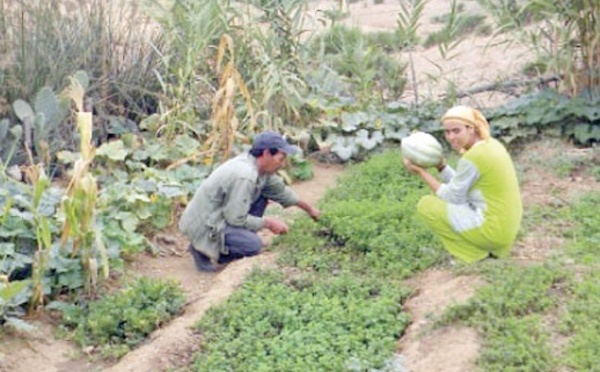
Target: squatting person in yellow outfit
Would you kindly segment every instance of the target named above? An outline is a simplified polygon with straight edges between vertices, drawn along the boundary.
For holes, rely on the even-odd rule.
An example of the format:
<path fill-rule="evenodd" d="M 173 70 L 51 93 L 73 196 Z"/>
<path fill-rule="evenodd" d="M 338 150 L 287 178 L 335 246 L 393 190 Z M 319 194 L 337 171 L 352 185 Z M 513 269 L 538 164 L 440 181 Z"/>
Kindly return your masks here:
<path fill-rule="evenodd" d="M 420 176 L 436 194 L 424 196 L 418 203 L 418 213 L 441 240 L 446 249 L 454 256 L 463 261 L 470 263 L 489 257 L 506 257 L 509 253 L 520 227 L 522 215 L 522 205 L 519 186 L 512 160 L 504 146 L 491 136 L 488 122 L 480 111 L 466 106 L 457 106 L 448 110 L 441 120 L 446 139 L 454 150 L 461 154 L 456 171 L 447 165 L 445 159 L 437 166 L 442 183 L 427 171 L 405 159 L 404 163 L 408 170 Z"/>

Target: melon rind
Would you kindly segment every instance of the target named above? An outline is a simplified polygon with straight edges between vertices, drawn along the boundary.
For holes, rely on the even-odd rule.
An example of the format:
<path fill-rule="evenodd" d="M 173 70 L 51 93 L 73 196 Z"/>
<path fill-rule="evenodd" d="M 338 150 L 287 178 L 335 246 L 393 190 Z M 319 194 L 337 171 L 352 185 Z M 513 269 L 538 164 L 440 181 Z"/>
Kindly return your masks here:
<path fill-rule="evenodd" d="M 441 163 L 443 155 L 443 150 L 442 146 L 436 138 L 427 133 L 418 131 L 413 133 L 407 137 L 403 138 L 401 142 L 401 150 L 404 157 L 410 160 L 414 164 L 426 168 L 435 167 Z"/>

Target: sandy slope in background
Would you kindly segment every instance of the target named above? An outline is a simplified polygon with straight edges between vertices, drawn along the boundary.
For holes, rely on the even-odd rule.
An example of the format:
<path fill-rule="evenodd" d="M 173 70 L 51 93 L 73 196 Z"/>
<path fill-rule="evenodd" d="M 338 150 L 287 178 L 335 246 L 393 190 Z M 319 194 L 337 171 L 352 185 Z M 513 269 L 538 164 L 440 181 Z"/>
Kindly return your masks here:
<path fill-rule="evenodd" d="M 418 94 L 422 98 L 436 99 L 453 90 L 466 90 L 480 85 L 504 80 L 520 76 L 520 68 L 533 57 L 525 48 L 514 43 L 509 43 L 502 37 L 484 37 L 474 34 L 468 36 L 448 53 L 445 59 L 437 47 L 424 48 L 418 45 L 413 52 L 413 64 L 416 77 Z M 368 32 L 391 31 L 396 30 L 401 6 L 399 1 L 386 0 L 381 4 L 376 4 L 371 0 L 365 0 L 349 5 L 350 16 L 342 21 L 346 25 L 356 26 Z M 429 0 L 423 10 L 418 29 L 419 38 L 424 41 L 430 33 L 438 31 L 443 26 L 434 19 L 449 13 L 451 3 L 447 0 Z M 462 103 L 483 107 L 492 107 L 503 103 L 508 97 L 504 93 L 489 92 L 462 99 Z M 322 10 L 338 9 L 338 1 L 313 1 L 310 20 L 323 18 Z M 463 13 L 483 14 L 484 12 L 475 0 L 459 2 L 464 5 Z M 414 102 L 414 84 L 410 83 L 403 98 Z M 404 62 L 409 63 L 408 53 L 404 53 L 399 57 Z M 306 21 L 310 25 L 318 23 Z"/>

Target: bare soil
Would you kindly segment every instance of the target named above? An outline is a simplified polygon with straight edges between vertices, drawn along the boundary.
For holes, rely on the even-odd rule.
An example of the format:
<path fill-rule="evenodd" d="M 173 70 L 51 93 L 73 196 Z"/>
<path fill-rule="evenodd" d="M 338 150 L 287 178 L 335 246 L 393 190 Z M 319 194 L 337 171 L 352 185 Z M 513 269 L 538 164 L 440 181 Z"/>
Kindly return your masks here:
<path fill-rule="evenodd" d="M 131 352 L 114 365 L 92 363 L 72 344 L 56 339 L 47 320 L 39 319 L 39 330 L 34 336 L 5 335 L 0 346 L 0 371 L 48 372 L 87 371 L 165 371 L 188 365 L 198 342 L 198 337 L 192 330 L 193 324 L 211 307 L 223 301 L 242 284 L 247 274 L 255 267 L 265 268 L 275 266 L 276 254 L 268 251 L 258 256 L 234 262 L 217 273 L 200 273 L 195 270 L 192 259 L 186 250 L 187 241 L 174 230 L 155 240 L 162 247 L 159 256 L 141 255 L 133 260 L 128 270 L 131 274 L 174 279 L 180 282 L 189 301 L 181 315 L 154 333 L 147 342 Z M 412 372 L 453 371 L 472 371 L 481 346 L 478 334 L 474 329 L 450 327 L 432 330 L 431 324 L 449 305 L 466 302 L 483 282 L 479 277 L 457 275 L 450 270 L 437 268 L 423 273 L 409 280 L 405 283 L 414 288 L 414 295 L 406 303 L 405 310 L 411 314 L 412 322 L 398 343 L 398 353 L 402 355 L 403 365 Z M 463 90 L 484 83 L 518 76 L 519 67 L 527 60 L 527 54 L 520 48 L 489 47 L 491 39 L 472 34 L 454 50 L 452 59 L 443 58 L 435 47 L 429 49 L 417 48 L 413 55 L 419 93 L 434 98 L 444 93 L 451 84 Z M 592 179 L 575 175 L 569 178 L 560 178 L 546 170 L 536 169 L 534 161 L 550 161 L 558 155 L 554 151 L 575 151 L 564 143 L 552 144 L 541 142 L 525 149 L 515 160 L 517 164 L 533 164 L 526 170 L 522 185 L 522 192 L 525 208 L 556 203 L 567 203 L 576 195 L 598 188 L 598 183 Z M 400 3 L 389 0 L 377 5 L 369 0 L 350 4 L 351 16 L 343 22 L 358 25 L 368 31 L 394 30 Z M 533 261 L 545 260 L 562 242 L 555 235 L 546 232 L 553 227 L 540 225 L 518 240 L 511 259 Z M 302 198 L 311 203 L 316 203 L 330 187 L 334 187 L 338 176 L 344 172 L 342 166 L 314 163 L 314 179 L 292 185 Z M 445 0 L 430 0 L 425 7 L 420 33 L 424 36 L 440 27 L 432 18 L 449 12 L 449 2 Z M 465 103 L 483 107 L 495 106 L 507 98 L 503 94 L 485 93 L 465 99 Z M 333 9 L 339 1 L 322 1 L 312 2 L 311 11 Z M 465 1 L 466 11 L 477 12 L 477 1 Z M 293 218 L 295 210 L 281 211 L 285 218 Z M 415 92 L 408 90 L 406 99 L 410 100 Z M 268 243 L 272 237 L 265 233 L 264 238 Z"/>

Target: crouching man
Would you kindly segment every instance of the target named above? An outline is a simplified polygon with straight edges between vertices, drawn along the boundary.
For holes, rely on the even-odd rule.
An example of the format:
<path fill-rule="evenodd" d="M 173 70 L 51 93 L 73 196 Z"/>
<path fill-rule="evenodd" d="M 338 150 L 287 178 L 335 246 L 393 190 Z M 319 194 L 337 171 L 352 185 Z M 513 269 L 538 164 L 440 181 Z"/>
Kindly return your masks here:
<path fill-rule="evenodd" d="M 284 207 L 297 206 L 306 212 L 315 220 L 319 219 L 320 211 L 304 201 L 276 175 L 277 171 L 286 165 L 287 156 L 295 154 L 299 149 L 289 144 L 280 134 L 267 130 L 255 136 L 252 148 L 249 151 L 227 161 L 218 167 L 203 181 L 183 213 L 178 227 L 191 241 L 189 249 L 194 259 L 196 267 L 199 271 L 213 272 L 218 269 L 218 264 L 224 264 L 240 258 L 257 255 L 263 247 L 263 242 L 256 232 L 265 227 L 275 234 L 286 234 L 289 227 L 283 222 L 275 218 L 263 216 L 269 201 L 277 202 Z"/>

